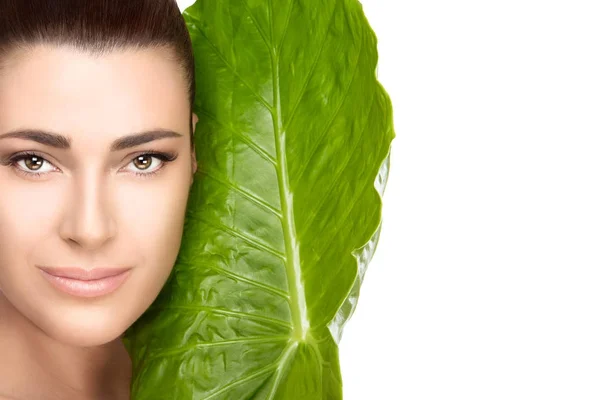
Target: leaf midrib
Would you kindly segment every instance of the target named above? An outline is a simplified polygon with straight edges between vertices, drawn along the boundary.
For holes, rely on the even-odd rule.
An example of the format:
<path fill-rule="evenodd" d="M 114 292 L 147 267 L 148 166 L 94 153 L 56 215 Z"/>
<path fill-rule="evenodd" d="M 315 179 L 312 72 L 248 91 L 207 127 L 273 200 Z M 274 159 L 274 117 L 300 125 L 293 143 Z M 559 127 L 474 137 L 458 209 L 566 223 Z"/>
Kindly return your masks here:
<path fill-rule="evenodd" d="M 310 326 L 308 317 L 304 286 L 302 281 L 300 256 L 293 212 L 293 194 L 290 189 L 289 176 L 287 167 L 286 146 L 286 133 L 283 128 L 281 114 L 281 98 L 279 80 L 279 48 L 269 47 L 272 67 L 273 95 L 274 106 L 273 111 L 273 119 L 277 167 L 276 166 L 281 208 L 283 233 L 285 244 L 286 259 L 285 264 L 288 281 L 293 330 L 292 339 L 296 341 L 306 341 Z M 269 2 L 270 37 L 274 42 L 273 13 L 272 1 Z"/>

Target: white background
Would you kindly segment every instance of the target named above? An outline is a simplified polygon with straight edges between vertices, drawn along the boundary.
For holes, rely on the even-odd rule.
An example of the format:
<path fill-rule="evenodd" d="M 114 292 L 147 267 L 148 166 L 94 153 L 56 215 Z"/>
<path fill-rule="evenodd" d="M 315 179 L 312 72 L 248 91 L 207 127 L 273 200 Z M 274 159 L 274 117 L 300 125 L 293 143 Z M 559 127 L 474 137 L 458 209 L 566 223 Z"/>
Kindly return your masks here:
<path fill-rule="evenodd" d="M 600 10 L 594 1 L 563 0 L 433 1 L 362 0 L 363 8 L 378 38 L 379 59 L 378 78 L 392 98 L 397 137 L 393 142 L 390 179 L 384 196 L 383 227 L 379 245 L 367 272 L 357 309 L 345 329 L 340 348 L 345 400 L 545 399 L 600 400 L 600 167 Z M 182 10 L 194 1 L 179 1 Z"/>

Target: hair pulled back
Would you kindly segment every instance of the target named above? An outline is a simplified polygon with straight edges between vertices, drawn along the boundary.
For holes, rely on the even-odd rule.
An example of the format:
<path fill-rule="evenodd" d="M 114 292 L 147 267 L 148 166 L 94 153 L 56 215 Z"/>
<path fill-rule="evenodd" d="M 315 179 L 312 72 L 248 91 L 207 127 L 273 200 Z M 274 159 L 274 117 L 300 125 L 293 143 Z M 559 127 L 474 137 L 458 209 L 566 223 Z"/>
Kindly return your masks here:
<path fill-rule="evenodd" d="M 93 56 L 101 56 L 116 50 L 134 48 L 164 48 L 170 50 L 188 85 L 188 93 L 190 105 L 190 138 L 193 146 L 192 111 L 195 95 L 195 73 L 194 58 L 191 39 L 184 19 L 175 0 L 0 0 L 0 70 L 5 59 L 14 51 L 31 49 L 36 45 L 72 46 L 80 51 Z"/>

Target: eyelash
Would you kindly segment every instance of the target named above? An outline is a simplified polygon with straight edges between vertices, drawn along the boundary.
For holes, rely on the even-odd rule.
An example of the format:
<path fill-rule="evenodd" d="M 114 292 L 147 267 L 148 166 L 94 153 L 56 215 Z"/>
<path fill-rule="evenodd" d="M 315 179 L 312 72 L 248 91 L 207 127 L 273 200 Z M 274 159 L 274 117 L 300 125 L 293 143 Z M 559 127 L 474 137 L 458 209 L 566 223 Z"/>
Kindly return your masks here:
<path fill-rule="evenodd" d="M 177 158 L 177 154 L 173 153 L 165 152 L 149 151 L 149 152 L 138 154 L 130 161 L 130 163 L 137 158 L 143 156 L 149 156 L 160 160 L 164 163 L 159 168 L 154 171 L 144 173 L 134 172 L 135 175 L 141 178 L 151 178 L 163 170 L 168 163 L 173 161 Z M 25 171 L 21 168 L 17 166 L 18 162 L 32 156 L 38 157 L 40 159 L 44 162 L 51 164 L 51 163 L 38 153 L 30 151 L 26 151 L 15 155 L 6 163 L 16 170 L 19 174 L 36 179 L 41 177 L 50 173 L 51 172 L 38 173 Z"/>

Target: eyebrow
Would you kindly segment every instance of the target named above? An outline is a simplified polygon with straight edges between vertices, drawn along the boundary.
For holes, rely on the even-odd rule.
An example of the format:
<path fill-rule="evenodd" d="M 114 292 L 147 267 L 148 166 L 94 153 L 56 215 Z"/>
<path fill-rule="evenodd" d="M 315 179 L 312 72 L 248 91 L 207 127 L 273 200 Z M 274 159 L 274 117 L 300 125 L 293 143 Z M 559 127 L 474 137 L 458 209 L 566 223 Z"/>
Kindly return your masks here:
<path fill-rule="evenodd" d="M 16 138 L 34 141 L 55 148 L 67 150 L 71 148 L 72 139 L 66 136 L 60 134 L 34 129 L 24 129 L 13 131 L 0 135 L 0 140 L 6 138 Z M 160 139 L 182 137 L 182 134 L 170 130 L 162 129 L 157 129 L 125 136 L 117 139 L 111 144 L 110 149 L 113 152 L 130 148 L 153 141 Z"/>

